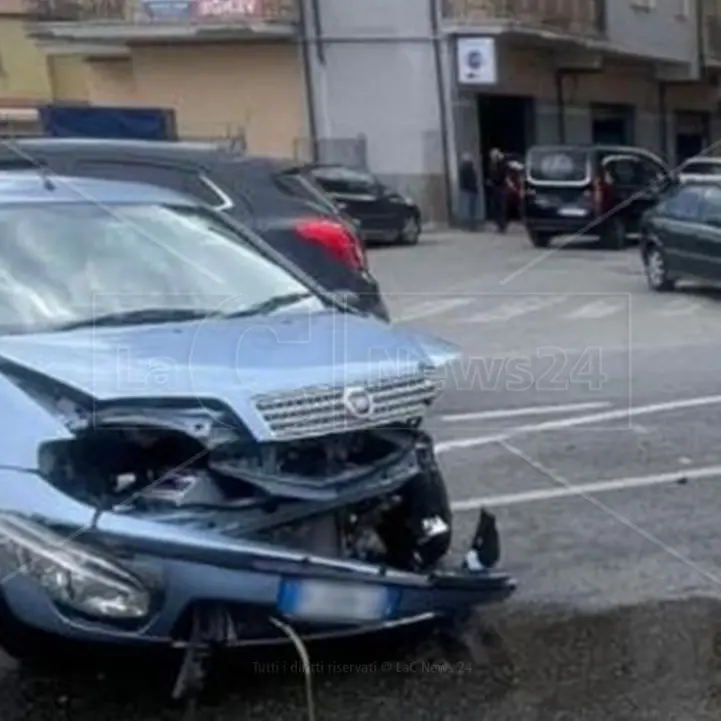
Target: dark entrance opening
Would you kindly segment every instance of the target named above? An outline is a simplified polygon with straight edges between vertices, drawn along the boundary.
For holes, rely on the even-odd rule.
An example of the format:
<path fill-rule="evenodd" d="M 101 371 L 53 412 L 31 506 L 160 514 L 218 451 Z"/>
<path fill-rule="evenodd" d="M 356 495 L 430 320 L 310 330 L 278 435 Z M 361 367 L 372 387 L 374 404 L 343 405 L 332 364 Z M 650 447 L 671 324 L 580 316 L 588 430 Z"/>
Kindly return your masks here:
<path fill-rule="evenodd" d="M 524 154 L 532 140 L 534 134 L 533 119 L 533 102 L 531 98 L 499 95 L 483 95 L 478 97 L 478 108 L 479 136 L 481 140 L 481 152 L 485 162 L 491 148 L 497 147 L 507 153 Z"/>
<path fill-rule="evenodd" d="M 621 105 L 593 104 L 591 108 L 592 132 L 592 142 L 596 144 L 619 145 L 632 145 L 634 141 L 633 134 L 634 109 L 630 106 Z"/>
<path fill-rule="evenodd" d="M 477 102 L 481 160 L 483 177 L 488 177 L 489 163 L 489 153 L 492 148 L 498 148 L 513 158 L 523 159 L 529 146 L 533 144 L 535 136 L 535 120 L 533 99 L 528 97 L 499 95 L 479 95 Z M 512 216 L 518 214 L 513 210 Z M 486 201 L 484 192 L 484 207 Z"/>

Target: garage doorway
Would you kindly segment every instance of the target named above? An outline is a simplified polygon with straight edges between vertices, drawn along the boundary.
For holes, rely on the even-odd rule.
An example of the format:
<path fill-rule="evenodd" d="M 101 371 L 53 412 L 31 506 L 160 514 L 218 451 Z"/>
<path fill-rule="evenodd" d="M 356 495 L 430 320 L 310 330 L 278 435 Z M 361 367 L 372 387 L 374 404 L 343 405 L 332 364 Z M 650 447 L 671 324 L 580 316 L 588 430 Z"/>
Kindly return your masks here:
<path fill-rule="evenodd" d="M 490 160 L 489 155 L 491 149 L 497 147 L 506 153 L 510 159 L 522 160 L 529 146 L 533 144 L 535 137 L 535 113 L 534 100 L 528 97 L 499 95 L 478 95 L 477 106 L 481 159 L 483 178 L 488 177 Z M 487 201 L 484 187 L 480 196 L 484 215 L 486 216 Z M 518 212 L 517 208 L 509 211 L 512 218 L 516 218 Z"/>
<path fill-rule="evenodd" d="M 691 157 L 701 154 L 710 145 L 710 118 L 708 114 L 703 112 L 685 112 L 681 111 L 675 113 L 675 142 L 674 146 L 675 158 L 675 163 L 678 164 Z"/>
<path fill-rule="evenodd" d="M 614 145 L 634 145 L 634 110 L 632 106 L 609 104 L 594 104 L 591 106 L 592 140 L 593 144 Z"/>

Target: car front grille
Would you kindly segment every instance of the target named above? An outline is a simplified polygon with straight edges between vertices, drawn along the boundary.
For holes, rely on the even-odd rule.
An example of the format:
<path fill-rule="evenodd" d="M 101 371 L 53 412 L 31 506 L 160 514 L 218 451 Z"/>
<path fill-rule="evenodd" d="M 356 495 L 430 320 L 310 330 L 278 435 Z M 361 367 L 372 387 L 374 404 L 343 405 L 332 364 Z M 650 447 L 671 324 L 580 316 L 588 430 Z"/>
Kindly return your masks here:
<path fill-rule="evenodd" d="M 310 388 L 286 393 L 255 396 L 254 400 L 257 410 L 276 439 L 282 440 L 305 438 L 381 426 L 422 417 L 428 406 L 438 395 L 441 389 L 440 383 L 427 375 L 415 374 L 395 377 L 369 383 L 354 385 L 352 389 L 361 389 L 367 393 L 372 403 L 373 412 L 365 417 L 355 417 L 344 404 L 344 394 L 348 389 L 344 386 Z"/>

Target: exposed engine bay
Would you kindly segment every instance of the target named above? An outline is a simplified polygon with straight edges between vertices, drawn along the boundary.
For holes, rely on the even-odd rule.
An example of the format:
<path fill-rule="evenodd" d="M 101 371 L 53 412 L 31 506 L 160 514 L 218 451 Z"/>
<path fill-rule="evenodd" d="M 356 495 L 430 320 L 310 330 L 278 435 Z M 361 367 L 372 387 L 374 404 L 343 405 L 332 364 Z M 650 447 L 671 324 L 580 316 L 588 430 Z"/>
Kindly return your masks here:
<path fill-rule="evenodd" d="M 41 451 L 40 472 L 54 485 L 71 496 L 102 509 L 150 515 L 157 520 L 204 527 L 224 535 L 257 540 L 320 555 L 383 564 L 405 570 L 421 570 L 435 565 L 450 547 L 451 519 L 446 491 L 427 436 L 412 424 L 346 433 L 298 441 L 258 443 L 226 428 L 220 434 L 207 427 L 194 435 L 181 428 L 137 423 L 137 416 L 117 415 L 90 424 L 71 440 L 46 444 Z"/>

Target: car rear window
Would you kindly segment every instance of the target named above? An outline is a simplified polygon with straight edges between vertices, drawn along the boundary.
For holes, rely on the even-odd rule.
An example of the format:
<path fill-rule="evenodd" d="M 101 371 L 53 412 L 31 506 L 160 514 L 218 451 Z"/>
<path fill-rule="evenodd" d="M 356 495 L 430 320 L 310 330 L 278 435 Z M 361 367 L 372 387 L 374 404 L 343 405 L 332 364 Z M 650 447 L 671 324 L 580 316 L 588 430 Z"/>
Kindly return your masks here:
<path fill-rule="evenodd" d="M 545 182 L 581 182 L 588 179 L 590 160 L 588 151 L 581 149 L 553 148 L 531 149 L 527 161 L 527 171 L 529 179 Z"/>
<path fill-rule="evenodd" d="M 321 167 L 312 171 L 314 179 L 330 192 L 345 194 L 372 194 L 377 190 L 378 182 L 375 177 L 365 172 L 343 167 Z"/>
<path fill-rule="evenodd" d="M 277 174 L 274 178 L 277 187 L 286 194 L 321 207 L 327 211 L 334 214 L 338 212 L 338 209 L 322 188 L 309 175 L 296 171 L 286 171 Z"/>
<path fill-rule="evenodd" d="M 680 172 L 684 174 L 715 176 L 721 176 L 721 163 L 705 162 L 689 162 L 682 167 Z"/>

